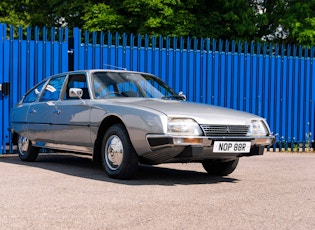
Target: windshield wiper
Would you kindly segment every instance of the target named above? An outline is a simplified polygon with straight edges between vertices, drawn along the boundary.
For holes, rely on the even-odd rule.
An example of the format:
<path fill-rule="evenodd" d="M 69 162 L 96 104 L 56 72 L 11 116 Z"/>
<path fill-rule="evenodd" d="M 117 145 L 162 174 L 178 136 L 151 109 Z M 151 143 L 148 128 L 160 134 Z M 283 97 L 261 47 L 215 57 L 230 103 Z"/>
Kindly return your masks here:
<path fill-rule="evenodd" d="M 161 99 L 168 100 L 174 100 L 172 99 L 179 100 L 184 100 L 184 97 L 179 95 L 170 95 L 172 96 L 167 96 L 161 97 Z"/>

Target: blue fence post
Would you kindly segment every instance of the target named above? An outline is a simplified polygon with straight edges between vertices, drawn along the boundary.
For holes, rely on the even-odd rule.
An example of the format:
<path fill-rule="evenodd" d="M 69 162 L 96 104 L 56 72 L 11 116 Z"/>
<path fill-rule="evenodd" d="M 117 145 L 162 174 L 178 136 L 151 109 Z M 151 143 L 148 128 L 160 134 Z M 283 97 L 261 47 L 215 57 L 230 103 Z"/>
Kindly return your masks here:
<path fill-rule="evenodd" d="M 116 63 L 112 63 L 112 59 L 116 60 L 115 59 L 115 53 L 113 51 L 112 44 L 113 40 L 112 42 L 113 37 L 112 39 L 112 35 L 109 31 L 107 34 L 108 49 L 107 56 L 107 61 L 105 65 L 104 63 L 105 67 L 106 68 L 107 68 L 111 69 L 115 64 Z"/>
<path fill-rule="evenodd" d="M 48 47 L 49 41 L 48 43 L 47 33 L 47 29 L 45 26 L 42 30 L 43 42 L 42 53 L 41 51 L 42 59 L 42 68 L 41 72 L 42 76 L 48 76 L 50 71 L 50 66 L 47 65 L 47 58 L 48 58 L 46 54 L 47 54 Z"/>
<path fill-rule="evenodd" d="M 121 42 L 123 43 L 122 46 L 122 55 L 121 60 L 122 58 L 122 63 L 121 67 L 127 69 L 127 64 L 128 60 L 127 55 L 128 37 L 126 33 L 123 33 L 122 38 L 123 41 Z"/>
<path fill-rule="evenodd" d="M 5 53 L 5 49 L 6 29 L 6 25 L 1 23 L 0 24 L 0 83 L 1 85 L 4 81 L 5 83 L 4 68 L 5 61 L 6 59 L 4 53 Z M 1 91 L 0 94 L 0 107 L 2 112 L 0 114 L 0 120 L 1 124 L 0 129 L 0 155 L 6 152 L 6 145 L 4 136 L 5 132 L 5 123 L 6 125 L 5 119 L 5 115 L 7 112 L 6 110 L 9 108 L 5 108 L 4 104 L 4 96 Z"/>
<path fill-rule="evenodd" d="M 313 98 L 315 94 L 314 95 L 313 90 L 315 87 L 315 79 L 314 81 L 315 73 L 314 56 L 315 52 L 315 48 L 312 48 L 310 54 L 310 81 L 309 86 L 310 94 L 309 105 L 310 109 L 309 114 L 309 134 L 310 136 L 309 141 L 310 139 L 312 143 L 310 143 L 310 148 L 314 148 L 314 146 L 313 146 L 315 142 L 314 140 L 315 128 L 315 120 L 314 116 L 315 112 L 314 104 L 314 100 Z"/>
<path fill-rule="evenodd" d="M 217 93 L 218 85 L 217 76 L 216 71 L 217 73 L 217 66 L 216 62 L 217 58 L 216 59 L 217 53 L 217 48 L 216 50 L 217 41 L 214 39 L 212 39 L 212 62 L 208 64 L 211 64 L 212 68 L 210 79 L 211 79 L 211 90 L 210 88 L 211 94 L 211 104 L 217 105 L 216 97 Z"/>
<path fill-rule="evenodd" d="M 177 44 L 177 37 L 173 37 L 173 52 L 171 65 L 172 67 L 170 71 L 170 73 L 172 76 L 172 86 L 176 91 L 177 93 L 179 90 L 179 78 L 178 73 L 179 67 L 178 69 L 178 64 L 177 59 L 178 61 L 177 55 L 178 51 Z"/>
<path fill-rule="evenodd" d="M 184 64 L 187 57 L 187 52 L 185 52 L 185 40 L 182 36 L 180 39 L 180 62 L 178 66 L 179 68 L 179 77 L 180 75 L 179 82 L 179 90 L 183 91 L 185 95 L 186 94 L 188 93 L 187 88 L 186 73 L 185 69 L 184 69 L 186 65 Z"/>
<path fill-rule="evenodd" d="M 130 36 L 130 70 L 134 70 L 135 69 L 134 65 L 135 66 L 134 49 L 135 50 L 134 48 L 135 44 L 134 46 L 135 41 L 135 37 L 132 33 Z"/>
<path fill-rule="evenodd" d="M 81 65 L 80 66 L 81 62 L 81 32 L 79 28 L 74 28 L 73 31 L 73 70 L 79 70 Z"/>
<path fill-rule="evenodd" d="M 163 59 L 163 54 L 164 40 L 162 36 L 160 34 L 158 44 L 159 47 L 158 48 L 159 53 L 158 70 L 157 75 L 162 78 L 163 76 L 163 72 L 164 66 L 163 66 L 165 63 L 165 59 Z"/>
<path fill-rule="evenodd" d="M 193 69 L 193 47 L 192 40 L 194 40 L 190 37 L 189 37 L 187 38 L 186 39 L 186 45 L 185 43 L 186 48 L 185 57 L 185 61 L 186 65 L 184 65 L 184 69 L 185 81 L 187 99 L 188 101 L 192 101 L 193 95 L 193 90 L 191 90 L 193 85 L 192 81 L 193 81 L 192 77 L 191 76 Z"/>
<path fill-rule="evenodd" d="M 210 87 L 209 86 L 209 79 L 210 75 L 209 72 L 210 67 L 209 63 L 210 59 L 210 40 L 211 39 L 208 38 L 204 39 L 204 44 L 202 52 L 203 52 L 202 73 L 202 83 L 203 81 L 202 87 L 203 103 L 210 103 L 209 96 L 210 95 L 209 92 Z"/>
<path fill-rule="evenodd" d="M 230 53 L 230 43 L 227 39 L 225 42 L 225 78 L 226 86 L 225 91 L 224 106 L 230 108 L 231 108 L 233 103 L 232 102 L 232 71 L 233 71 L 231 67 L 232 67 L 232 56 Z"/>

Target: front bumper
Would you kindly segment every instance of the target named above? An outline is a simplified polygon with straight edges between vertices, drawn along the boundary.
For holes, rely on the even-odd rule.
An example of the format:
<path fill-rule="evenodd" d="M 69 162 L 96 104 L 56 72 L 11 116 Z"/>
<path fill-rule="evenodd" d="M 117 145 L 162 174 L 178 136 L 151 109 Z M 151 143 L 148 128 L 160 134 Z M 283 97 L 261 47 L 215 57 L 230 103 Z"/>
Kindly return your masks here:
<path fill-rule="evenodd" d="M 275 143 L 275 136 L 252 137 L 230 137 L 204 136 L 174 136 L 158 135 L 148 134 L 147 137 L 147 141 L 150 146 L 151 150 L 168 147 L 183 146 L 194 146 L 209 147 L 213 145 L 214 141 L 250 141 L 252 146 L 256 145 L 263 146 L 269 146 Z"/>
<path fill-rule="evenodd" d="M 177 136 L 155 135 L 147 135 L 147 141 L 150 146 L 151 152 L 144 154 L 143 156 L 148 162 L 153 164 L 173 162 L 199 162 L 205 159 L 230 159 L 245 156 L 262 155 L 266 146 L 274 144 L 275 139 L 273 136 L 257 137 L 222 137 L 212 136 L 214 137 L 206 136 Z M 250 149 L 246 152 L 214 152 L 214 144 L 216 141 L 229 142 L 250 142 Z"/>

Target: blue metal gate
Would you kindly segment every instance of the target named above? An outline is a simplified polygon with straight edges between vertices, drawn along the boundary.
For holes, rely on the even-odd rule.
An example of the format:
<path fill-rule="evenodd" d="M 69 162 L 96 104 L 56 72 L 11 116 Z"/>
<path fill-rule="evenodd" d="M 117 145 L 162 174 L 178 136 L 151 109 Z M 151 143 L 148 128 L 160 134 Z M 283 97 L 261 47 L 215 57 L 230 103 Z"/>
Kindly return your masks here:
<path fill-rule="evenodd" d="M 23 95 L 29 88 L 46 77 L 52 74 L 68 70 L 68 31 L 65 29 L 56 30 L 53 28 L 49 30 L 45 28 L 41 30 L 38 28 L 23 30 L 21 27 L 16 30 L 12 27 L 8 27 L 4 24 L 0 24 L 0 82 L 2 90 L 0 93 L 0 106 L 1 110 L 0 119 L 0 148 L 1 146 L 0 154 L 7 152 L 7 146 L 11 143 L 10 134 L 7 129 L 9 126 L 9 114 L 12 107 Z"/>
<path fill-rule="evenodd" d="M 69 38 L 67 29 L 36 29 L 27 28 L 26 30 L 9 28 L 0 23 L 0 83 L 11 90 L 8 96 L 0 92 L 0 107 L 3 111 L 0 116 L 1 123 L 0 127 L 1 153 L 5 153 L 5 146 L 10 143 L 10 135 L 7 130 L 9 123 L 9 110 L 30 87 L 48 75 L 70 70 L 97 68 L 103 69 L 112 68 L 124 68 L 131 70 L 149 72 L 159 76 L 176 90 L 184 92 L 190 101 L 194 101 L 228 107 L 253 113 L 265 117 L 269 123 L 272 131 L 277 135 L 277 146 L 286 148 L 302 143 L 304 147 L 313 144 L 315 95 L 313 91 L 315 84 L 314 48 L 310 49 L 293 46 L 282 46 L 275 44 L 245 43 L 212 39 L 178 38 L 117 34 L 98 32 L 91 33 L 75 28 Z"/>

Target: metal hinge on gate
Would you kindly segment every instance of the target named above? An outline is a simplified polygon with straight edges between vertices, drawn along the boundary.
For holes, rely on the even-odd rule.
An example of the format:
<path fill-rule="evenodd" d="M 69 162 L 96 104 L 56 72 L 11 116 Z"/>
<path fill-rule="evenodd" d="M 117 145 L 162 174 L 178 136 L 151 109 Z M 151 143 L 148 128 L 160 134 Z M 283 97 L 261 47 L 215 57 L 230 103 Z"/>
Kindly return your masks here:
<path fill-rule="evenodd" d="M 6 96 L 10 94 L 10 83 L 8 82 L 2 82 L 4 83 L 0 84 L 0 92 L 2 92 L 2 95 Z"/>

